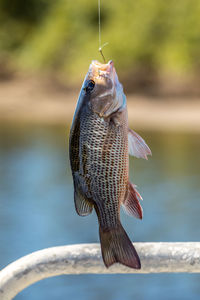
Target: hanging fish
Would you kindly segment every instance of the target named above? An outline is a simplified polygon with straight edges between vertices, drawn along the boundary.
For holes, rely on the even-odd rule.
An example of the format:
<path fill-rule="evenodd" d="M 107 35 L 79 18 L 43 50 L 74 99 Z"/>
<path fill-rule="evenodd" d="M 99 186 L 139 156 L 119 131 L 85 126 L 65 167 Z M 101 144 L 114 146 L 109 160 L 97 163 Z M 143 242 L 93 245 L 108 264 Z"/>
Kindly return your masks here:
<path fill-rule="evenodd" d="M 136 133 L 132 130 L 128 128 L 128 123 L 126 99 L 121 83 L 120 85 L 112 60 L 106 64 L 102 64 L 97 61 L 92 61 L 82 87 L 71 128 L 70 135 L 70 139 L 69 152 L 74 185 L 74 200 L 77 213 L 81 216 L 85 216 L 91 213 L 94 207 L 98 218 L 100 239 L 102 255 L 105 266 L 108 267 L 117 262 L 132 268 L 141 269 L 140 260 L 136 251 L 120 222 L 120 206 L 122 205 L 128 213 L 138 218 L 142 219 L 142 208 L 139 201 L 141 198 L 134 185 L 130 182 L 128 177 L 129 161 L 129 154 L 141 158 L 147 159 L 147 155 L 151 155 L 151 151 L 143 139 Z"/>

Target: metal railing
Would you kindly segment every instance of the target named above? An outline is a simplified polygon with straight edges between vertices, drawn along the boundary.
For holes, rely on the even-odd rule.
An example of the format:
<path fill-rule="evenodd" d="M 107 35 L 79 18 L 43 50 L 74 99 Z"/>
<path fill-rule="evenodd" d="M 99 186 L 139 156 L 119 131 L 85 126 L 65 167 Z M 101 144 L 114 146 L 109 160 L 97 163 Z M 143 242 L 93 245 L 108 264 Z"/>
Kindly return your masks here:
<path fill-rule="evenodd" d="M 0 300 L 11 300 L 21 291 L 32 284 L 40 280 L 50 277 L 66 274 L 114 274 L 125 273 L 129 274 L 134 273 L 160 273 L 167 272 L 176 273 L 180 272 L 195 273 L 200 273 L 200 242 L 172 243 L 164 243 L 133 243 L 141 259 L 142 269 L 138 270 L 131 269 L 119 264 L 115 264 L 108 269 L 103 265 L 99 244 L 83 244 L 55 247 L 46 249 L 32 253 L 12 263 L 0 271 Z"/>

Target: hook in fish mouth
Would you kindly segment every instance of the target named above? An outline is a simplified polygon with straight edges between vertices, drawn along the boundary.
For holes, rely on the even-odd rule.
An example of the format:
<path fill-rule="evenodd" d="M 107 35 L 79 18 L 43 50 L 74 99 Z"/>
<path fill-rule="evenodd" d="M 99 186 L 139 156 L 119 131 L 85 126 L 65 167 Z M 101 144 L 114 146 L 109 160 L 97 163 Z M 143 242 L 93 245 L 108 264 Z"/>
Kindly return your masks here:
<path fill-rule="evenodd" d="M 97 82 L 100 81 L 98 82 L 102 81 L 103 78 L 109 78 L 113 83 L 115 82 L 116 72 L 115 70 L 113 61 L 111 59 L 108 63 L 104 64 L 99 62 L 100 61 L 94 60 L 93 60 L 90 65 L 88 75 L 89 78 L 92 79 Z"/>
<path fill-rule="evenodd" d="M 111 59 L 107 64 L 103 64 L 96 60 L 93 60 L 91 64 L 91 68 L 94 69 L 98 70 L 99 71 L 110 73 L 113 71 L 114 65 L 113 61 Z"/>
<path fill-rule="evenodd" d="M 100 62 L 96 60 L 93 60 L 90 65 L 89 70 L 87 76 L 87 80 L 92 80 L 97 84 L 101 85 L 102 86 L 107 86 L 107 88 L 111 91 L 108 93 L 113 94 L 115 88 L 117 87 L 121 89 L 123 89 L 120 83 L 119 82 L 117 74 L 115 69 L 114 64 L 112 60 L 108 61 L 109 62 L 105 64 Z"/>

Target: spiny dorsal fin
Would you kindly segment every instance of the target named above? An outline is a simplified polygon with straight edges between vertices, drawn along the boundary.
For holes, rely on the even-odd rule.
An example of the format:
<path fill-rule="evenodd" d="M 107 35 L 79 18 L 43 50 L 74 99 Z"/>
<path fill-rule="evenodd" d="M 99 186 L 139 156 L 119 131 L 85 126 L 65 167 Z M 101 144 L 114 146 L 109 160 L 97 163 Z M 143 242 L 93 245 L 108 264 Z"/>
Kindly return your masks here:
<path fill-rule="evenodd" d="M 130 182 L 128 182 L 128 186 L 127 195 L 125 198 L 124 202 L 122 203 L 123 207 L 127 214 L 134 216 L 137 218 L 142 219 L 143 215 L 143 210 L 140 204 L 140 200 L 142 200 L 142 198 L 138 191 L 136 190 L 136 186 L 134 185 Z"/>
<path fill-rule="evenodd" d="M 134 156 L 138 158 L 143 158 L 147 160 L 147 155 L 152 155 L 150 148 L 148 146 L 142 137 L 132 130 L 130 129 L 128 129 L 128 140 L 129 150 L 129 154 Z"/>

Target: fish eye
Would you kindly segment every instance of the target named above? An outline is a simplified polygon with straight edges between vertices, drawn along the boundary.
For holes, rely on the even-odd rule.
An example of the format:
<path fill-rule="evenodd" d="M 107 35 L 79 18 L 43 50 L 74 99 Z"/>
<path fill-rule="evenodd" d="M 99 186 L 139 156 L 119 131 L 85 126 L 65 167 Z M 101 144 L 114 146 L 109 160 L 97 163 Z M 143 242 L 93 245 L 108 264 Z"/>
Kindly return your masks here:
<path fill-rule="evenodd" d="M 87 92 L 89 92 L 93 90 L 95 85 L 95 82 L 93 80 L 89 80 L 86 85 L 85 90 Z"/>

